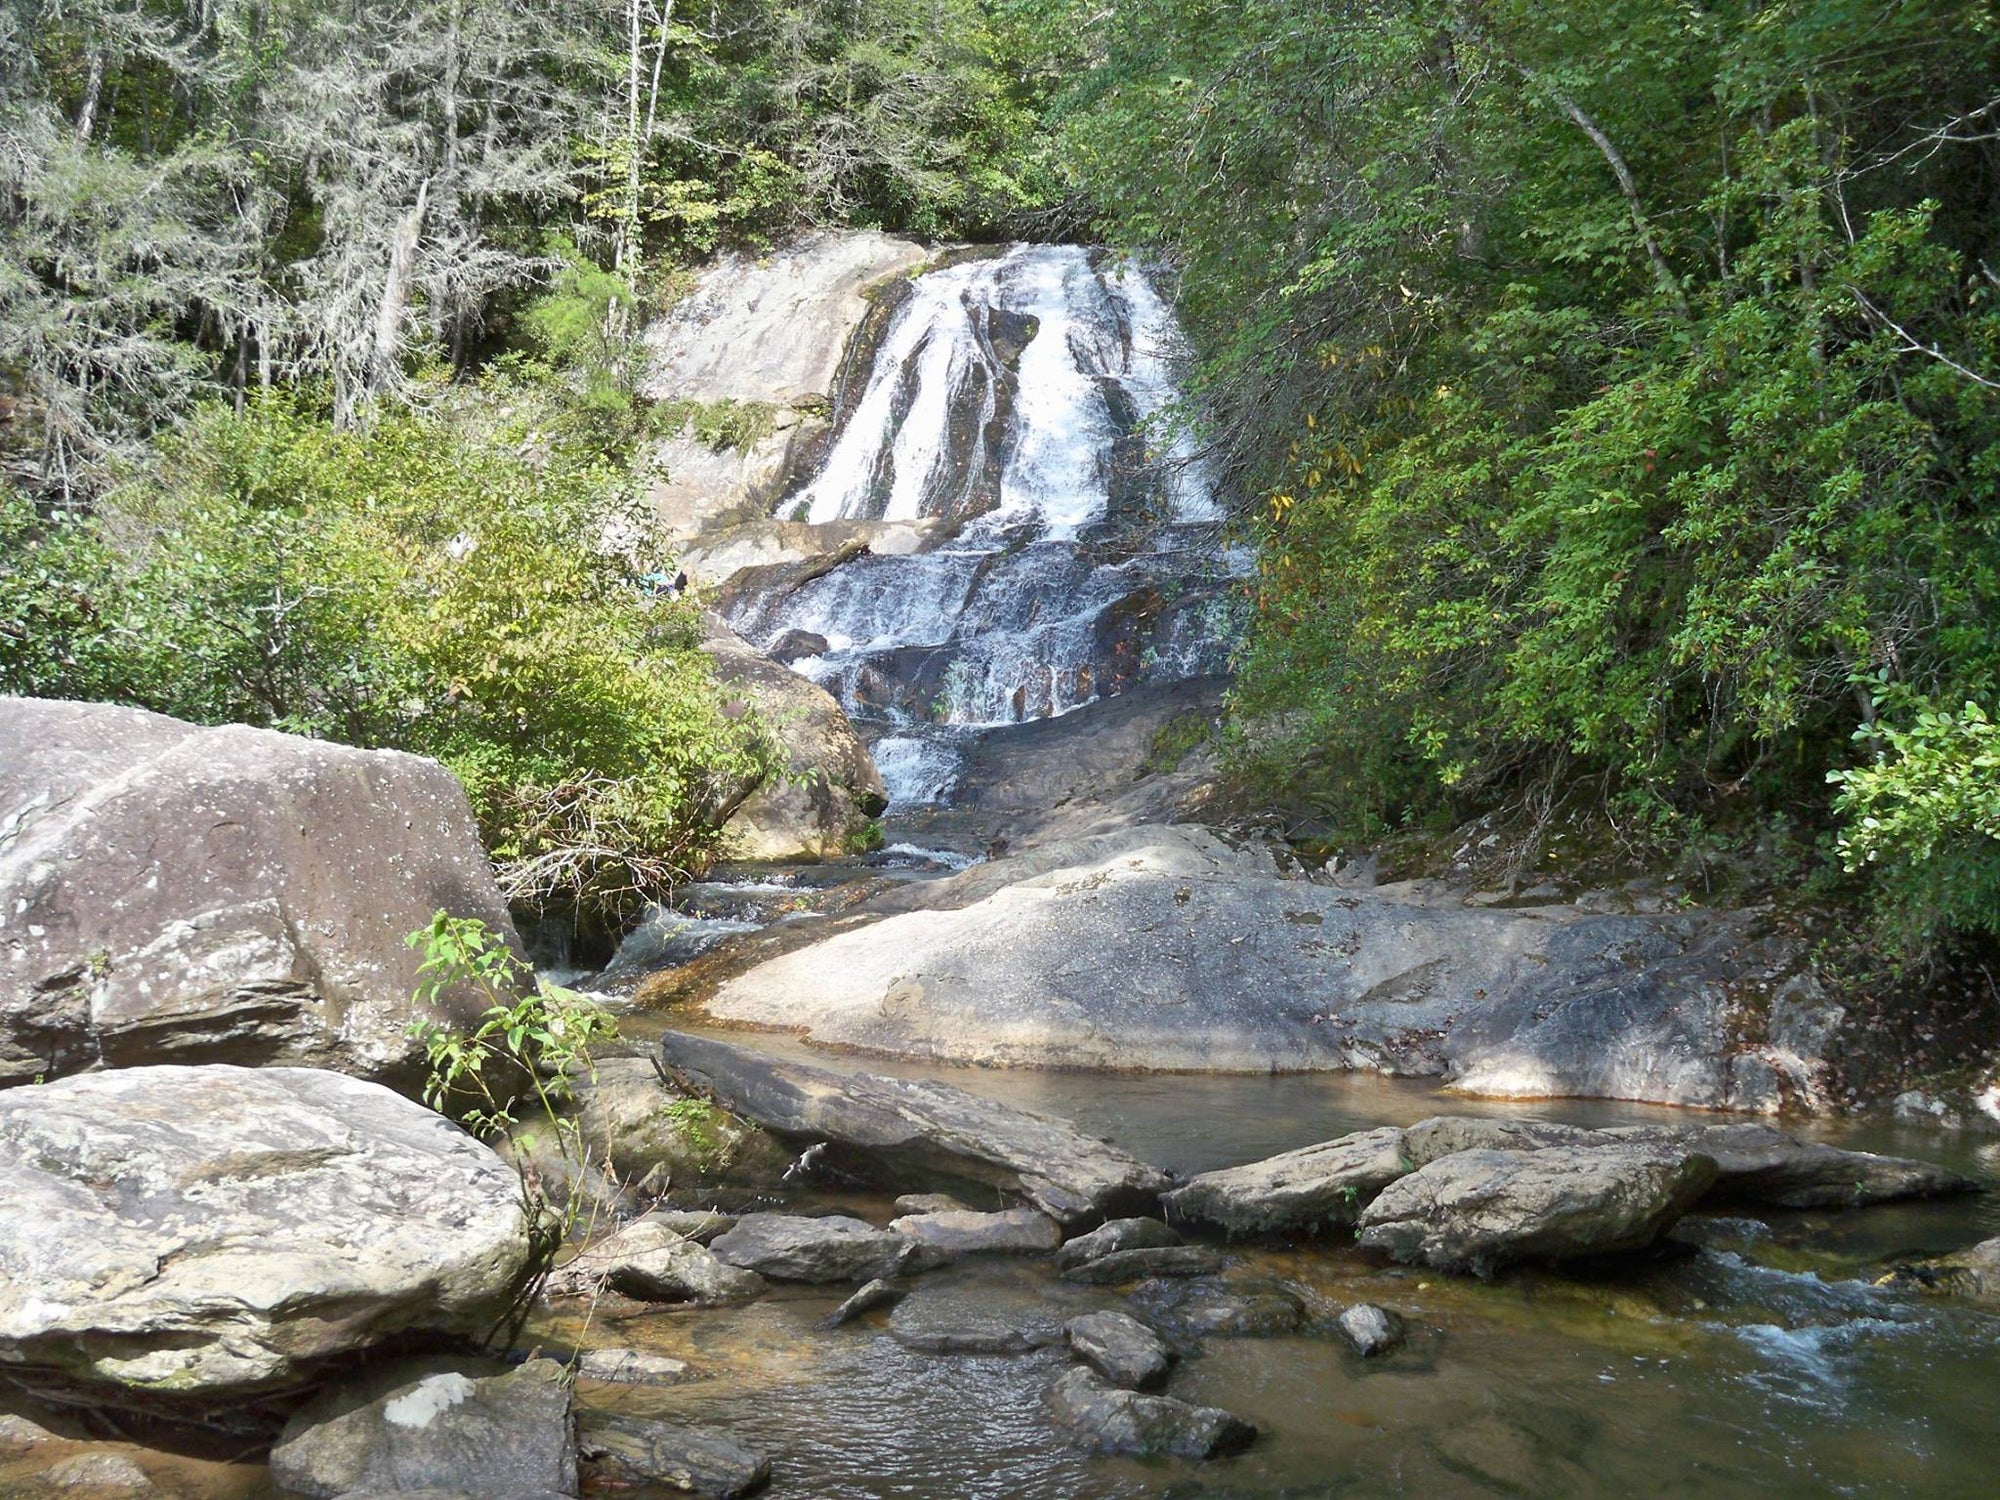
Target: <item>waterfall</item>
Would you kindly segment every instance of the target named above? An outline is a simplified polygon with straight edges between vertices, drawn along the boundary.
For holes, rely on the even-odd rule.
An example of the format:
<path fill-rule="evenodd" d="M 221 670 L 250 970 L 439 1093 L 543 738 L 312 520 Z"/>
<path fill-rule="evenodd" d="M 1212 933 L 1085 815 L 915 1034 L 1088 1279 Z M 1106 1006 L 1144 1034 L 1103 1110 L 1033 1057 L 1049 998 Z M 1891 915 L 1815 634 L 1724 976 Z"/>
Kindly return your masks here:
<path fill-rule="evenodd" d="M 1181 336 L 1170 311 L 1139 267 L 1078 246 L 1020 246 L 913 277 L 881 336 L 869 374 L 814 475 L 777 505 L 778 515 L 817 523 L 932 520 L 928 549 L 894 557 L 865 554 L 789 591 L 733 601 L 729 623 L 763 650 L 786 641 L 793 667 L 828 688 L 873 741 L 877 761 L 895 803 L 935 801 L 949 794 L 957 738 L 984 728 L 1061 713 L 1134 686 L 1222 670 L 1230 636 L 1230 586 L 1245 564 L 1216 539 L 1222 511 L 1203 460 L 1167 423 Z"/>

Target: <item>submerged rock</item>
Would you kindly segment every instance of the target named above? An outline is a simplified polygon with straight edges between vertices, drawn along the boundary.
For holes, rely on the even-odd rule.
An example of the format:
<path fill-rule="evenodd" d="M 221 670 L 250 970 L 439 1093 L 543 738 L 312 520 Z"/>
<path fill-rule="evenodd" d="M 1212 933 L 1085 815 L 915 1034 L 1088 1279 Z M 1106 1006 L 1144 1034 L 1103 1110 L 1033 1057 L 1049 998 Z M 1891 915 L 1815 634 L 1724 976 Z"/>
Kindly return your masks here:
<path fill-rule="evenodd" d="M 1172 1354 L 1155 1333 L 1133 1317 L 1113 1310 L 1072 1318 L 1062 1330 L 1070 1349 L 1112 1385 L 1141 1390 L 1153 1388 L 1164 1383 L 1172 1364 Z"/>
<path fill-rule="evenodd" d="M 1023 1327 L 1008 1316 L 956 1294 L 918 1295 L 899 1302 L 889 1319 L 890 1335 L 904 1347 L 921 1352 L 947 1354 L 1019 1354 L 1031 1351 L 1057 1336 L 1053 1324 L 1041 1331 Z"/>
<path fill-rule="evenodd" d="M 620 1486 L 660 1484 L 715 1500 L 732 1500 L 755 1493 L 770 1482 L 769 1459 L 722 1434 L 635 1417 L 605 1413 L 585 1408 L 577 1416 L 577 1444 L 587 1470 Z"/>
<path fill-rule="evenodd" d="M 474 1376 L 431 1360 L 368 1371 L 321 1394 L 290 1419 L 269 1457 L 273 1481 L 286 1500 L 337 1500 L 358 1491 L 394 1492 L 430 1488 L 471 1493 L 488 1500 L 542 1500 L 549 1495 L 577 1494 L 577 1452 L 570 1416 L 571 1391 L 562 1366 L 540 1358 L 500 1375 Z"/>
<path fill-rule="evenodd" d="M 607 1383 L 663 1386 L 679 1384 L 698 1378 L 686 1362 L 672 1357 L 628 1348 L 600 1348 L 586 1351 L 578 1358 L 577 1371 L 579 1378 Z"/>
<path fill-rule="evenodd" d="M 973 1253 L 1033 1254 L 1053 1251 L 1061 1241 L 1061 1229 L 1052 1219 L 1034 1209 L 1025 1208 L 993 1213 L 952 1210 L 906 1215 L 890 1222 L 891 1230 L 953 1255 Z"/>
<path fill-rule="evenodd" d="M 1065 1121 L 1004 1106 L 944 1083 L 853 1074 L 782 1061 L 729 1042 L 669 1032 L 660 1043 L 666 1064 L 714 1093 L 735 1111 L 783 1135 L 836 1142 L 908 1168 L 976 1178 L 1022 1194 L 1061 1223 L 1074 1223 L 1127 1209 L 1151 1207 L 1168 1182 L 1165 1174 Z"/>
<path fill-rule="evenodd" d="M 1203 1282 L 1160 1281 L 1143 1284 L 1132 1293 L 1132 1300 L 1156 1325 L 1180 1338 L 1195 1341 L 1209 1337 L 1267 1337 L 1293 1332 L 1304 1322 L 1304 1306 L 1297 1294 L 1279 1282 L 1267 1281 Z"/>
<path fill-rule="evenodd" d="M 1175 1216 L 1212 1223 L 1237 1234 L 1316 1230 L 1332 1225 L 1352 1224 L 1377 1192 L 1412 1169 L 1403 1152 L 1403 1131 L 1393 1126 L 1357 1133 L 1236 1168 L 1204 1173 L 1163 1197 L 1166 1207 Z"/>
<path fill-rule="evenodd" d="M 1134 1217 L 1109 1221 L 1099 1228 L 1065 1242 L 1056 1253 L 1055 1262 L 1059 1269 L 1065 1270 L 1106 1255 L 1127 1250 L 1176 1247 L 1182 1244 L 1182 1237 L 1170 1226 L 1158 1219 Z"/>
<path fill-rule="evenodd" d="M 1118 1285 L 1153 1277 L 1183 1277 L 1213 1274 L 1222 1268 L 1225 1258 L 1216 1250 L 1198 1246 L 1170 1246 L 1116 1251 L 1077 1263 L 1060 1272 L 1062 1280 L 1091 1285 Z"/>
<path fill-rule="evenodd" d="M 1336 1327 L 1362 1357 L 1372 1357 L 1390 1350 L 1402 1341 L 1405 1332 L 1402 1319 L 1394 1313 L 1373 1304 L 1363 1303 L 1346 1308 L 1336 1320 Z"/>
<path fill-rule="evenodd" d="M 647 1217 L 617 1230 L 550 1273 L 545 1291 L 552 1296 L 593 1295 L 606 1288 L 638 1300 L 713 1306 L 751 1300 L 765 1291 L 765 1280 L 755 1272 L 725 1262 L 709 1249 L 684 1238 L 665 1222 Z"/>
<path fill-rule="evenodd" d="M 1055 1423 L 1073 1443 L 1094 1452 L 1145 1457 L 1211 1458 L 1244 1448 L 1256 1438 L 1256 1427 L 1220 1409 L 1193 1405 L 1170 1397 L 1143 1394 L 1111 1386 L 1088 1369 L 1072 1368 L 1057 1378 L 1048 1389 L 1048 1405 Z"/>
<path fill-rule="evenodd" d="M 713 1240 L 709 1250 L 723 1262 L 773 1279 L 817 1283 L 882 1279 L 928 1264 L 917 1241 L 846 1216 L 807 1217 L 772 1213 L 745 1215 L 729 1232 Z"/>
<path fill-rule="evenodd" d="M 324 1071 L 216 1066 L 123 1069 L 0 1094 L 0 1359 L 20 1381 L 142 1390 L 164 1400 L 255 1392 L 301 1383 L 328 1361 L 415 1329 L 483 1337 L 527 1273 L 529 1251 L 519 1181 L 497 1156 L 448 1121 L 378 1085 Z"/>
<path fill-rule="evenodd" d="M 239 726 L 205 728 L 132 708 L 0 697 L 0 984 L 0 1085 L 110 1066 L 215 1062 L 320 1066 L 411 1088 L 421 1081 L 423 1048 L 411 1034 L 421 957 L 404 940 L 440 910 L 479 920 L 519 949 L 459 781 L 436 760 Z M 446 1020 L 472 1020 L 491 1001 L 467 989 L 448 995 Z"/>
<path fill-rule="evenodd" d="M 1530 1260 L 1557 1261 L 1643 1249 L 1653 1243 L 1712 1186 L 1717 1172 L 1712 1158 L 1674 1147 L 1630 1145 L 1553 1146 L 1537 1151 L 1471 1150 L 1444 1157 L 1386 1187 L 1361 1216 L 1358 1244 L 1401 1261 L 1484 1275 L 1507 1263 Z"/>
<path fill-rule="evenodd" d="M 872 1311 L 885 1307 L 893 1307 L 909 1295 L 907 1290 L 882 1279 L 867 1281 L 822 1321 L 821 1327 L 828 1329 L 837 1328 Z"/>
<path fill-rule="evenodd" d="M 1714 1125 L 1618 1127 L 1601 1133 L 1604 1138 L 1657 1144 L 1713 1157 L 1719 1169 L 1712 1196 L 1717 1199 L 1790 1208 L 1855 1207 L 1910 1198 L 1939 1196 L 1981 1190 L 1977 1182 L 1927 1162 L 1841 1149 L 1796 1139 L 1766 1124 L 1735 1123 Z"/>

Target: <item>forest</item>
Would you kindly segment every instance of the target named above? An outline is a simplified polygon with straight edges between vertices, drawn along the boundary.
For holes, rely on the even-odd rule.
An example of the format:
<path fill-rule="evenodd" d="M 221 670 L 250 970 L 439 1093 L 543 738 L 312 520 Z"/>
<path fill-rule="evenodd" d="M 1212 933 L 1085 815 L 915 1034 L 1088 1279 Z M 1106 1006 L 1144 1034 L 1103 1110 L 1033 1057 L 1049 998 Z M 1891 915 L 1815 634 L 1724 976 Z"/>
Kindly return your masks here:
<path fill-rule="evenodd" d="M 0 7 L 0 692 L 123 701 L 203 722 L 242 721 L 437 755 L 458 772 L 520 897 L 646 884 L 699 868 L 716 807 L 769 749 L 718 705 L 689 605 L 645 600 L 635 457 L 670 415 L 637 394 L 638 332 L 717 248 L 770 246 L 809 226 L 878 227 L 931 241 L 1100 241 L 1167 267 L 1195 350 L 1184 423 L 1225 477 L 1257 566 L 1223 753 L 1245 804 L 1276 809 L 1296 836 L 1339 848 L 1501 816 L 1517 878 L 1588 844 L 1716 884 L 1795 888 L 1865 916 L 1871 954 L 1977 959 L 2000 924 L 2000 16 L 1967 0 L 1548 4 L 1117 0 L 580 0 L 7 0 Z"/>

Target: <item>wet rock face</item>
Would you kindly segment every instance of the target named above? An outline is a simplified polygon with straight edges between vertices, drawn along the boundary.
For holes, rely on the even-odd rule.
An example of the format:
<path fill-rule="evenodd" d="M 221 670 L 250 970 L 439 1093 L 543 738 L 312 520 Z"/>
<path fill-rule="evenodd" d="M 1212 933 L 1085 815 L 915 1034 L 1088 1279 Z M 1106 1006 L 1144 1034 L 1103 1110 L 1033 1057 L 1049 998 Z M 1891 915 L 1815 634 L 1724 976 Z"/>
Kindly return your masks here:
<path fill-rule="evenodd" d="M 1363 1358 L 1371 1358 L 1387 1352 L 1402 1341 L 1405 1331 L 1401 1317 L 1376 1305 L 1364 1303 L 1347 1308 L 1339 1316 L 1335 1323 L 1340 1332 Z"/>
<path fill-rule="evenodd" d="M 1035 1254 L 1053 1251 L 1061 1240 L 1061 1230 L 1053 1220 L 1032 1208 L 990 1213 L 951 1210 L 907 1215 L 892 1221 L 890 1229 L 953 1255 L 974 1253 Z"/>
<path fill-rule="evenodd" d="M 1235 1168 L 1201 1174 L 1162 1199 L 1174 1217 L 1214 1224 L 1231 1232 L 1243 1234 L 1317 1230 L 1328 1226 L 1352 1224 L 1378 1191 L 1411 1170 L 1404 1153 L 1404 1131 L 1384 1126 Z"/>
<path fill-rule="evenodd" d="M 1132 1293 L 1132 1300 L 1158 1328 L 1192 1342 L 1211 1337 L 1265 1337 L 1293 1332 L 1304 1322 L 1305 1312 L 1299 1296 L 1289 1288 L 1274 1281 L 1255 1279 L 1223 1283 L 1211 1281 L 1160 1281 L 1143 1284 Z"/>
<path fill-rule="evenodd" d="M 736 1112 L 781 1135 L 837 1143 L 896 1165 L 988 1181 L 1008 1191 L 1019 1191 L 1045 1213 L 1064 1224 L 1091 1221 L 1122 1209 L 1151 1207 L 1168 1182 L 1165 1174 L 1066 1122 L 1001 1105 L 946 1084 L 833 1071 L 774 1059 L 747 1047 L 681 1033 L 668 1033 L 660 1042 L 666 1067 L 709 1091 Z"/>
<path fill-rule="evenodd" d="M 1715 1183 L 1714 1159 L 1681 1149 L 1636 1145 L 1553 1146 L 1537 1151 L 1472 1150 L 1441 1158 L 1387 1187 L 1361 1215 L 1358 1244 L 1399 1261 L 1482 1275 L 1518 1261 L 1560 1261 L 1637 1250 L 1651 1245 Z"/>
<path fill-rule="evenodd" d="M 1152 1389 L 1164 1383 L 1172 1365 L 1172 1355 L 1158 1336 L 1132 1316 L 1114 1311 L 1106 1311 L 1073 1318 L 1064 1327 L 1064 1337 L 1071 1350 L 1111 1385 L 1134 1390 Z"/>
<path fill-rule="evenodd" d="M 766 1289 L 762 1276 L 726 1263 L 708 1249 L 685 1238 L 664 1222 L 643 1218 L 598 1241 L 550 1274 L 546 1289 L 550 1296 L 591 1295 L 605 1288 L 638 1300 L 716 1306 L 755 1299 Z"/>
<path fill-rule="evenodd" d="M 716 1259 L 772 1279 L 820 1283 L 845 1281 L 862 1282 L 888 1277 L 926 1264 L 921 1245 L 906 1236 L 879 1229 L 860 1220 L 842 1216 L 812 1218 L 773 1213 L 745 1215 L 729 1232 L 716 1238 L 710 1247 Z"/>
<path fill-rule="evenodd" d="M 432 1488 L 476 1494 L 487 1500 L 542 1500 L 549 1495 L 574 1496 L 578 1488 L 577 1449 L 571 1423 L 569 1386 L 561 1365 L 543 1358 L 504 1374 L 479 1377 L 432 1363 L 368 1372 L 317 1397 L 290 1420 L 270 1456 L 273 1481 L 286 1500 L 334 1500 L 361 1491 L 395 1492 Z"/>
<path fill-rule="evenodd" d="M 0 1318 L 0 1358 L 24 1380 L 41 1370 L 52 1383 L 142 1391 L 166 1400 L 249 1393 L 301 1383 L 325 1362 L 413 1329 L 482 1336 L 513 1295 L 527 1269 L 528 1249 L 518 1178 L 493 1153 L 444 1119 L 378 1085 L 322 1071 L 215 1066 L 123 1069 L 0 1094 Z"/>
<path fill-rule="evenodd" d="M 713 1500 L 735 1500 L 764 1488 L 771 1476 L 769 1459 L 721 1434 L 651 1420 L 584 1409 L 578 1416 L 578 1444 L 585 1466 L 595 1480 L 608 1481 L 610 1486 L 663 1485 Z"/>
<path fill-rule="evenodd" d="M 1062 1271 L 1060 1279 L 1086 1285 L 1121 1285 L 1152 1277 L 1207 1276 L 1221 1269 L 1224 1260 L 1220 1252 L 1201 1246 L 1172 1246 L 1117 1251 L 1087 1259 Z"/>
<path fill-rule="evenodd" d="M 1900 1287 L 2000 1303 L 2000 1237 L 1995 1237 L 1953 1254 L 1896 1266 L 1890 1273 L 1892 1283 Z"/>
<path fill-rule="evenodd" d="M 1057 1378 L 1048 1391 L 1048 1405 L 1055 1424 L 1078 1446 L 1100 1453 L 1147 1457 L 1213 1458 L 1246 1447 L 1257 1436 L 1255 1427 L 1218 1408 L 1196 1406 L 1170 1397 L 1147 1395 L 1111 1386 L 1087 1369 L 1074 1368 Z"/>
<path fill-rule="evenodd" d="M 219 1062 L 317 1065 L 409 1086 L 420 1076 L 421 1051 L 410 1035 L 419 956 L 404 940 L 439 910 L 476 918 L 518 945 L 459 782 L 438 762 L 397 752 L 361 750 L 242 726 L 204 729 L 164 716 L 106 705 L 0 698 L 0 953 L 0 1085 L 106 1065 Z M 455 997 L 452 1019 L 471 1019 L 484 1005 L 470 993 Z"/>
<path fill-rule="evenodd" d="M 1006 1355 L 1027 1353 L 1056 1337 L 1053 1326 L 1043 1328 L 1025 1327 L 1005 1313 L 981 1306 L 975 1299 L 957 1295 L 924 1293 L 900 1301 L 889 1317 L 889 1333 L 900 1344 L 915 1351 L 940 1354 Z"/>

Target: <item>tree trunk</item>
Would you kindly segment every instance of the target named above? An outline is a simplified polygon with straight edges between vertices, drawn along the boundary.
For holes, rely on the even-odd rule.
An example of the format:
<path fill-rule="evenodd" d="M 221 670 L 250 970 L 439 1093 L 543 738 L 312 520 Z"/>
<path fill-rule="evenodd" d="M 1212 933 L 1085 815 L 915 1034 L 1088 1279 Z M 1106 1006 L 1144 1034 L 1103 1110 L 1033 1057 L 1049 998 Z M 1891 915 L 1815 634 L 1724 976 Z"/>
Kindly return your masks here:
<path fill-rule="evenodd" d="M 105 70 L 105 55 L 103 46 L 92 48 L 89 59 L 88 73 L 74 128 L 74 138 L 78 144 L 87 144 L 92 137 L 103 89 Z"/>
<path fill-rule="evenodd" d="M 419 189 L 416 202 L 399 223 L 393 237 L 383 293 L 376 322 L 375 336 L 365 393 L 372 398 L 388 389 L 396 380 L 402 328 L 416 256 L 428 204 L 430 183 L 427 178 Z"/>

